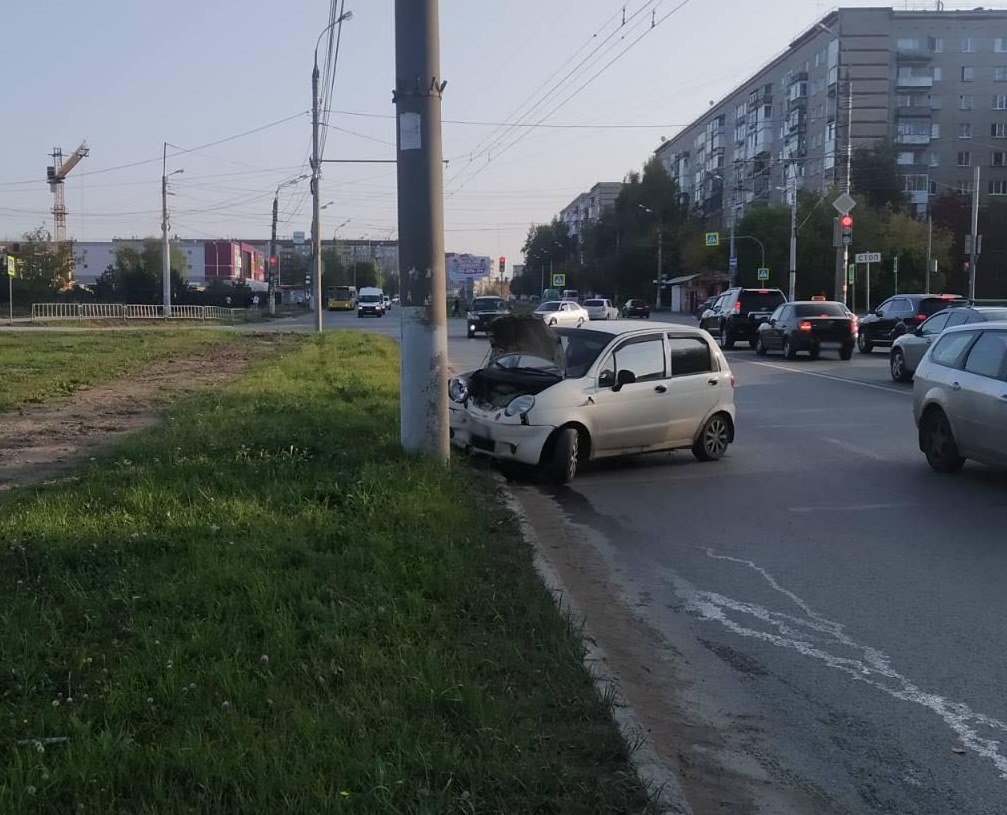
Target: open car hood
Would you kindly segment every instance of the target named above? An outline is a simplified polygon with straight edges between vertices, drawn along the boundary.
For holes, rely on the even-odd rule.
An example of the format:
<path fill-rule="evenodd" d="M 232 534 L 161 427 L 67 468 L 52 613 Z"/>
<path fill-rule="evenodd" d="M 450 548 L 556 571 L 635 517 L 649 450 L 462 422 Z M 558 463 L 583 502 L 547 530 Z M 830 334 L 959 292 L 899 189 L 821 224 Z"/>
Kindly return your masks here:
<path fill-rule="evenodd" d="M 560 337 L 538 317 L 507 315 L 494 320 L 489 327 L 491 350 L 491 360 L 510 353 L 526 353 L 552 362 L 561 372 L 565 372 L 565 356 Z"/>

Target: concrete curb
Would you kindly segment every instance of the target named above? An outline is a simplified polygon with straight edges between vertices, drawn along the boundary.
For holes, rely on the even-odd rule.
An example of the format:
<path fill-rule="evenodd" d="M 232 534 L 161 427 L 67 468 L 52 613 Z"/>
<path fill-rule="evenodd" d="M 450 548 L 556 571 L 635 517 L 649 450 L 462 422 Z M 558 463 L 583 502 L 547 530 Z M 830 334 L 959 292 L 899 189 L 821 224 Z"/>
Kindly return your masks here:
<path fill-rule="evenodd" d="M 623 695 L 617 680 L 609 670 L 605 652 L 591 634 L 584 617 L 570 596 L 558 575 L 542 552 L 537 534 L 530 519 L 504 479 L 499 477 L 508 508 L 518 520 L 522 536 L 534 552 L 534 566 L 540 578 L 548 589 L 561 613 L 578 628 L 585 651 L 584 663 L 602 699 L 611 698 L 613 717 L 631 752 L 631 761 L 638 775 L 646 786 L 660 815 L 695 815 L 682 793 L 682 787 L 677 777 L 657 756 L 646 730 L 641 724 L 633 707 Z"/>

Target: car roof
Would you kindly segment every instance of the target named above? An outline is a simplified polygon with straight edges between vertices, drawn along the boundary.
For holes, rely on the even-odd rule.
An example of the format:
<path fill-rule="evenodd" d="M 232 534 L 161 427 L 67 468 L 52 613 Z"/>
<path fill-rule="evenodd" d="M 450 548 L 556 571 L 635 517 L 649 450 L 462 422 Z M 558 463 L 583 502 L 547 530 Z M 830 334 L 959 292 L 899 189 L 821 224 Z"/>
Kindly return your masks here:
<path fill-rule="evenodd" d="M 1007 330 L 1007 320 L 1000 320 L 981 323 L 962 324 L 948 328 L 942 333 L 956 333 L 964 331 L 982 331 L 994 329 L 999 330 Z"/>
<path fill-rule="evenodd" d="M 812 305 L 818 307 L 829 304 L 844 305 L 838 301 L 828 300 L 793 300 L 784 305 Z"/>
<path fill-rule="evenodd" d="M 932 299 L 945 300 L 949 302 L 954 302 L 968 299 L 962 295 L 947 293 L 901 293 L 893 296 L 886 299 L 892 299 L 896 297 L 904 297 L 914 299 Z"/>
<path fill-rule="evenodd" d="M 637 332 L 642 333 L 659 333 L 665 331 L 672 331 L 690 336 L 705 336 L 707 332 L 697 327 L 676 323 L 653 321 L 645 323 L 635 320 L 609 320 L 607 321 L 594 321 L 584 325 L 582 329 L 568 328 L 566 330 L 574 331 L 579 330 L 589 330 L 593 332 L 610 334 L 615 336 Z"/>

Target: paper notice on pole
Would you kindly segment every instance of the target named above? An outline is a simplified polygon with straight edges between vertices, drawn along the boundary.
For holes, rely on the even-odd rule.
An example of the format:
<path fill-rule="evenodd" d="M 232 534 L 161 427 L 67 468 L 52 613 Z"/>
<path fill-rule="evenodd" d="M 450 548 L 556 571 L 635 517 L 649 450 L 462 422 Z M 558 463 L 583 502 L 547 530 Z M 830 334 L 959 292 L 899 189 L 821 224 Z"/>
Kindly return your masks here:
<path fill-rule="evenodd" d="M 420 114 L 406 112 L 399 115 L 399 149 L 403 151 L 408 150 L 416 150 L 421 149 L 422 145 L 421 128 L 421 118 Z"/>

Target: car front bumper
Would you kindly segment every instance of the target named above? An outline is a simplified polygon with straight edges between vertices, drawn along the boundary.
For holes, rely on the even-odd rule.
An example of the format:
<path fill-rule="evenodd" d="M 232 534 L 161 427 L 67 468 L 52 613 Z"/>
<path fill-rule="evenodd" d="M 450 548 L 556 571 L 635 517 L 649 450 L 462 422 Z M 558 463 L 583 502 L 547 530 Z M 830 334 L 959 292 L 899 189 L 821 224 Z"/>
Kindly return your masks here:
<path fill-rule="evenodd" d="M 449 413 L 451 444 L 468 452 L 483 455 L 499 460 L 506 460 L 534 466 L 540 462 L 543 448 L 556 427 L 545 425 L 522 424 L 519 417 L 506 417 L 503 411 L 487 412 L 474 407 L 451 403 Z"/>

